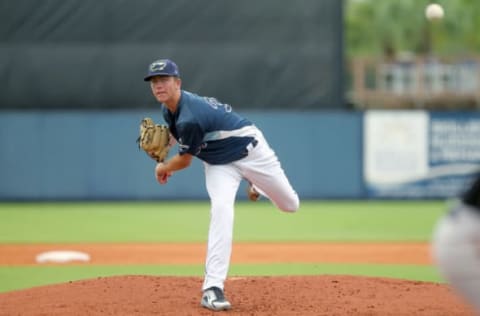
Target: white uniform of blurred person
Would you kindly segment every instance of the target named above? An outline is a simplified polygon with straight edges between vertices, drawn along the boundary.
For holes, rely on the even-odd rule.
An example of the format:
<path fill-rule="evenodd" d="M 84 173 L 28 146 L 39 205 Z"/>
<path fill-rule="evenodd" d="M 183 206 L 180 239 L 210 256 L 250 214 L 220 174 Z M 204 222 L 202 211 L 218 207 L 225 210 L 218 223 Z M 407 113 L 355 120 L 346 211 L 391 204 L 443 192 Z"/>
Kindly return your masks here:
<path fill-rule="evenodd" d="M 434 258 L 441 273 L 446 280 L 460 296 L 475 308 L 476 312 L 480 315 L 480 174 L 479 174 L 458 201 L 450 207 L 449 213 L 439 220 L 434 232 L 432 245 Z"/>

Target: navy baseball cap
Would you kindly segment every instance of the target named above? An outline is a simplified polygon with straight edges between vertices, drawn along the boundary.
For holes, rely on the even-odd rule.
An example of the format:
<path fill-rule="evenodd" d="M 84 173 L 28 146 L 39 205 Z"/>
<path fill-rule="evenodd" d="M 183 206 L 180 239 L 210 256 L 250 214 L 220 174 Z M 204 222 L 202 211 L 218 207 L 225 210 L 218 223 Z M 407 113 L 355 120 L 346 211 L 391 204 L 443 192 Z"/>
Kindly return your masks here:
<path fill-rule="evenodd" d="M 172 61 L 168 59 L 161 59 L 153 62 L 149 65 L 147 75 L 144 79 L 144 81 L 150 81 L 151 78 L 155 76 L 169 76 L 180 77 L 180 72 L 179 74 L 178 66 Z"/>

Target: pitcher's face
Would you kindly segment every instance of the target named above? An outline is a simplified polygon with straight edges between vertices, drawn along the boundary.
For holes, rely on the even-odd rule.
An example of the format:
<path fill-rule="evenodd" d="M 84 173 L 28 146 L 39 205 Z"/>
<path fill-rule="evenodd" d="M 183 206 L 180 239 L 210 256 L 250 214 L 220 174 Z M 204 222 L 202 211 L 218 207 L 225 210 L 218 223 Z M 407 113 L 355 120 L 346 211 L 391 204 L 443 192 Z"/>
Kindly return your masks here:
<path fill-rule="evenodd" d="M 157 101 L 165 104 L 169 104 L 173 101 L 178 101 L 180 94 L 181 81 L 178 77 L 168 76 L 155 76 L 150 79 L 150 84 L 152 92 Z"/>

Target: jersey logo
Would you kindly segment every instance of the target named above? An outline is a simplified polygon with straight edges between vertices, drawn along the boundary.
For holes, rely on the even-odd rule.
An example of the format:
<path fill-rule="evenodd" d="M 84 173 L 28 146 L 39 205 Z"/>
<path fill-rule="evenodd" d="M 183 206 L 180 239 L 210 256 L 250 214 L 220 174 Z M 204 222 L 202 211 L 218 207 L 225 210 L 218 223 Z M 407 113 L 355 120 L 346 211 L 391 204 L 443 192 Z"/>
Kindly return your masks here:
<path fill-rule="evenodd" d="M 182 139 L 183 138 L 179 138 L 178 140 L 178 144 L 180 149 L 180 151 L 184 152 L 185 151 L 189 151 L 187 150 L 191 147 L 188 145 L 183 144 Z"/>
<path fill-rule="evenodd" d="M 223 104 L 216 99 L 217 98 L 209 97 L 204 97 L 204 99 L 213 109 L 218 110 L 219 108 L 223 108 L 225 112 L 229 113 L 230 112 L 232 111 L 232 107 L 228 104 Z"/>
<path fill-rule="evenodd" d="M 179 144 L 179 146 L 182 152 L 183 151 L 187 151 L 189 148 L 189 146 L 187 145 Z"/>

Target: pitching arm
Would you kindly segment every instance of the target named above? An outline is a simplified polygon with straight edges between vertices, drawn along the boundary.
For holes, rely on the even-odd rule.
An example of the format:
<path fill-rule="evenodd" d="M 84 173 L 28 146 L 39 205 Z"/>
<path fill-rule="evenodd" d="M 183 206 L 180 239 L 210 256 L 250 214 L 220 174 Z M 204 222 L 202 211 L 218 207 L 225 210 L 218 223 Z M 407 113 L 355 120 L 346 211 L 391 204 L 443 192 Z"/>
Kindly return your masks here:
<path fill-rule="evenodd" d="M 155 170 L 155 174 L 157 181 L 161 184 L 167 183 L 168 179 L 172 174 L 175 171 L 181 170 L 189 167 L 193 158 L 191 154 L 186 153 L 181 155 L 179 154 L 175 155 L 169 160 L 165 162 L 161 162 L 157 164 Z"/>

